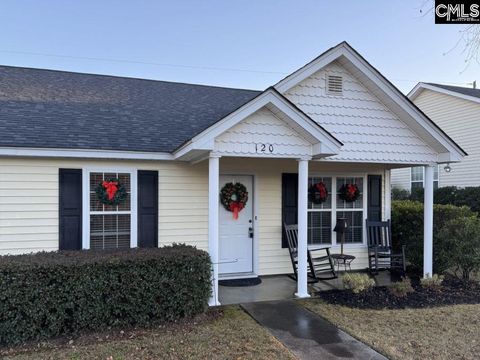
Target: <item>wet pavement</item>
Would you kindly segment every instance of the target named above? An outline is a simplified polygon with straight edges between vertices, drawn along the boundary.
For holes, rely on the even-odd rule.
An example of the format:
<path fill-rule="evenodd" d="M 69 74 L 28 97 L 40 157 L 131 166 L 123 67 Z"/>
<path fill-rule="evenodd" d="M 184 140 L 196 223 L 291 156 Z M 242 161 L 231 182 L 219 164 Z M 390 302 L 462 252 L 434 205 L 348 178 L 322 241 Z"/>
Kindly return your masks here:
<path fill-rule="evenodd" d="M 219 286 L 219 300 L 222 305 L 233 304 L 239 304 L 260 301 L 287 300 L 295 299 L 295 293 L 297 290 L 297 285 L 296 281 L 285 275 L 275 275 L 273 276 L 261 276 L 262 283 L 256 286 L 238 287 L 231 287 Z M 309 285 L 309 293 L 313 295 L 319 292 L 338 289 L 344 289 L 341 274 L 338 278 L 329 280 L 323 280 Z M 381 272 L 374 277 L 377 286 L 384 286 L 392 283 L 392 278 L 389 272 Z"/>
<path fill-rule="evenodd" d="M 300 359 L 319 359 L 326 360 L 335 359 L 388 360 L 386 358 L 366 345 L 340 330 L 319 316 L 305 309 L 294 300 L 283 300 L 242 304 L 243 309 L 259 323 L 266 328 L 293 353 Z"/>

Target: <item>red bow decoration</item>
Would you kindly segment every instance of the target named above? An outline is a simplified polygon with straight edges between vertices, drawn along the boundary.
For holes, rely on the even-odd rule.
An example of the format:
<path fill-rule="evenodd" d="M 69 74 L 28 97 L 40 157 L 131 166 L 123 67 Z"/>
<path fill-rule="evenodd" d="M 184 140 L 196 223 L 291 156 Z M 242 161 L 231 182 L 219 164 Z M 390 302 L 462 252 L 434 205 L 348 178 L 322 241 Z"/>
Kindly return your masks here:
<path fill-rule="evenodd" d="M 352 199 L 356 197 L 355 196 L 357 189 L 358 189 L 356 185 L 352 184 L 347 184 L 347 196 Z"/>
<path fill-rule="evenodd" d="M 111 201 L 112 201 L 116 194 L 118 190 L 118 182 L 114 181 L 103 181 L 102 184 L 107 193 L 108 200 Z"/>
<path fill-rule="evenodd" d="M 321 199 L 325 199 L 327 196 L 327 191 L 324 183 L 321 182 L 321 183 L 314 184 L 317 189 L 319 193 Z"/>
<path fill-rule="evenodd" d="M 238 215 L 240 211 L 244 208 L 244 204 L 242 203 L 233 201 L 232 203 L 231 201 L 229 208 L 230 206 L 230 211 L 234 212 L 233 213 L 233 216 L 235 220 L 238 219 Z"/>

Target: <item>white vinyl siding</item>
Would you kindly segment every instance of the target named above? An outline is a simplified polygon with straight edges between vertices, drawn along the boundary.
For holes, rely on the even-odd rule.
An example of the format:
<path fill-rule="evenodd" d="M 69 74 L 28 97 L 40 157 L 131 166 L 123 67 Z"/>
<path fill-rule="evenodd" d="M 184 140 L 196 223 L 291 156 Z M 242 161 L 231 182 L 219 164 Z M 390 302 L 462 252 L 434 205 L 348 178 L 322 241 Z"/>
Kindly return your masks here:
<path fill-rule="evenodd" d="M 215 151 L 222 154 L 234 156 L 252 156 L 293 157 L 307 156 L 311 155 L 311 144 L 296 131 L 285 121 L 281 119 L 270 110 L 266 108 L 262 108 L 219 136 L 215 140 Z"/>
<path fill-rule="evenodd" d="M 414 101 L 416 105 L 462 147 L 469 154 L 459 163 L 451 163 L 452 172 L 448 173 L 444 171 L 443 166 L 440 166 L 439 186 L 457 186 L 461 187 L 474 186 L 478 186 L 478 179 L 480 176 L 480 104 L 448 95 L 429 90 L 423 90 Z"/>
<path fill-rule="evenodd" d="M 392 169 L 391 172 L 391 187 L 394 188 L 406 190 L 410 190 L 411 172 L 411 168 L 401 168 L 399 169 Z"/>
<path fill-rule="evenodd" d="M 436 161 L 438 154 L 429 146 L 395 114 L 390 110 L 351 73 L 338 61 L 334 61 L 289 90 L 284 94 L 287 98 L 344 144 L 337 155 L 326 158 L 325 161 L 333 162 L 338 161 L 382 163 L 415 163 L 422 164 Z M 342 96 L 329 95 L 326 89 L 328 75 L 342 76 Z"/>
<path fill-rule="evenodd" d="M 467 100 L 425 89 L 413 100 L 416 105 L 462 147 L 469 154 L 459 163 L 454 163 L 450 164 L 452 171 L 449 173 L 445 172 L 444 165 L 439 165 L 439 187 L 450 186 L 466 187 L 469 186 L 477 186 L 477 180 L 480 175 L 480 140 L 480 104 Z M 410 168 L 392 170 L 392 187 L 410 190 Z"/>

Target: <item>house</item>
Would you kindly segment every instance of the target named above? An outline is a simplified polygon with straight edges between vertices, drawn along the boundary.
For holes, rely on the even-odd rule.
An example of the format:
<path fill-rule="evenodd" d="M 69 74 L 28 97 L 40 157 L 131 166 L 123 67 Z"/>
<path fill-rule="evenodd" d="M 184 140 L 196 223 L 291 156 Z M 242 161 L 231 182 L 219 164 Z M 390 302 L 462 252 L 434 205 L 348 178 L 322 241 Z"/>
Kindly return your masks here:
<path fill-rule="evenodd" d="M 478 186 L 478 179 L 480 172 L 480 129 L 480 89 L 469 88 L 429 83 L 418 83 L 410 92 L 408 96 L 415 105 L 444 130 L 470 154 L 462 163 L 448 165 L 436 166 L 434 177 L 435 187 L 454 186 L 461 187 Z M 414 167 L 410 168 L 396 169 L 392 171 L 392 186 L 401 189 L 411 190 L 416 187 L 423 187 L 424 171 L 422 167 Z"/>
<path fill-rule="evenodd" d="M 367 266 L 365 219 L 390 219 L 390 171 L 395 168 L 422 166 L 426 168 L 425 223 L 425 274 L 432 274 L 433 165 L 459 162 L 466 154 L 460 147 L 346 42 L 342 42 L 264 91 L 256 91 L 45 70 L 8 67 L 0 67 L 0 246 L 2 254 L 63 249 L 99 249 L 159 246 L 176 242 L 194 245 L 210 252 L 213 264 L 213 295 L 210 304 L 218 304 L 218 277 L 239 277 L 291 273 L 292 269 L 282 232 L 282 223 L 298 223 L 299 272 L 297 297 L 307 297 L 307 247 L 313 245 L 331 245 L 334 253 L 339 249 L 333 229 L 337 218 L 347 218 L 349 227 L 346 237 L 345 251 L 357 257 L 352 267 L 363 268 Z M 312 203 L 307 196 L 312 184 L 322 184 L 324 202 Z"/>

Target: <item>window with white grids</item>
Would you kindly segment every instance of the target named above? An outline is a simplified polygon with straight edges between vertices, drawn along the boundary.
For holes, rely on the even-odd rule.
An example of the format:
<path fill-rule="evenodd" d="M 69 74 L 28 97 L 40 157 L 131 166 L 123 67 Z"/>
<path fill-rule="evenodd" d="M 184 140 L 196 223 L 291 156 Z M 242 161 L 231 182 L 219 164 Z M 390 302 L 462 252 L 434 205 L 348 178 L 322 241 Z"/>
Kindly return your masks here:
<path fill-rule="evenodd" d="M 347 219 L 348 228 L 345 234 L 345 243 L 363 243 L 364 203 L 363 199 L 364 189 L 364 177 L 338 177 L 336 180 L 336 187 L 337 191 L 336 200 L 336 219 L 343 218 Z M 341 199 L 338 194 L 341 187 L 346 184 L 356 184 L 360 191 L 360 195 L 356 201 L 352 202 L 347 202 Z"/>
<path fill-rule="evenodd" d="M 308 201 L 308 244 L 331 244 L 332 234 L 332 200 L 331 196 L 332 192 L 332 177 L 311 177 L 309 180 L 309 187 L 320 182 L 324 183 L 329 195 L 324 203 L 318 204 Z"/>
<path fill-rule="evenodd" d="M 328 196 L 326 201 L 320 204 L 314 204 L 309 199 L 308 206 L 308 242 L 310 245 L 319 244 L 330 244 L 339 243 L 339 241 L 331 241 L 336 238 L 336 234 L 333 230 L 338 218 L 347 218 L 348 229 L 345 235 L 345 243 L 358 244 L 363 243 L 365 211 L 364 200 L 364 176 L 337 177 L 333 176 L 328 177 L 316 176 L 309 177 L 309 186 L 322 182 L 325 186 L 328 192 Z M 339 198 L 339 191 L 342 185 L 349 183 L 357 185 L 360 191 L 360 196 L 355 202 L 347 202 Z"/>
<path fill-rule="evenodd" d="M 90 223 L 89 248 L 95 250 L 131 248 L 132 223 L 132 177 L 131 173 L 125 172 L 89 172 L 89 225 Z M 103 181 L 112 178 L 118 178 L 120 182 L 124 185 L 127 193 L 127 198 L 118 205 L 105 205 L 99 201 L 95 192 L 97 187 Z"/>
<path fill-rule="evenodd" d="M 412 167 L 411 170 L 411 190 L 417 188 L 423 188 L 424 186 L 424 168 L 425 167 L 422 166 L 418 167 Z M 438 165 L 434 167 L 434 189 L 438 189 L 439 179 L 439 167 Z"/>

